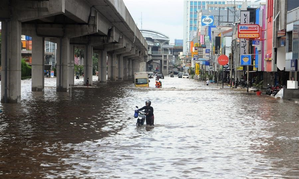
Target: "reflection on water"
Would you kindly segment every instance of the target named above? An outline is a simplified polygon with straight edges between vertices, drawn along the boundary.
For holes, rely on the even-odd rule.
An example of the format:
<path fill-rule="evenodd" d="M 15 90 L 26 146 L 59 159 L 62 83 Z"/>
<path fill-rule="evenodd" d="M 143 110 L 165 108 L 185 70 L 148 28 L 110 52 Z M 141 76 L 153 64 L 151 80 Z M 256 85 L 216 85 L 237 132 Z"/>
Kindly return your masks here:
<path fill-rule="evenodd" d="M 205 86 L 203 83 L 187 79 L 167 78 L 163 80 L 163 89 L 154 89 L 152 80 L 150 89 L 135 89 L 131 83 L 114 83 L 102 84 L 96 88 L 74 88 L 72 93 L 56 93 L 53 83 L 46 87 L 44 92 L 31 93 L 30 80 L 22 83 L 22 101 L 18 104 L 1 104 L 4 113 L 0 113 L 0 178 L 133 178 L 284 178 L 296 178 L 299 174 L 298 154 L 299 150 L 298 125 L 298 106 L 290 101 L 277 100 L 270 97 L 249 95 L 241 91 L 221 89 L 216 85 Z M 152 102 L 155 112 L 155 127 L 136 127 L 133 113 L 136 105 L 141 107 L 149 98 Z"/>

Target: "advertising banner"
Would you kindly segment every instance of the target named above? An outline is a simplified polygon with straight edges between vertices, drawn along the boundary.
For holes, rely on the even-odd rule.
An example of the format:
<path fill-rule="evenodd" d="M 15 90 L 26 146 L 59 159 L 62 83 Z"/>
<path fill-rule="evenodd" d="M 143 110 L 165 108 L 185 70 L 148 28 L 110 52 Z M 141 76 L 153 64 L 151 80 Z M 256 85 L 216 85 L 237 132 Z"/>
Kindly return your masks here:
<path fill-rule="evenodd" d="M 198 75 L 199 75 L 199 63 L 196 63 L 195 66 L 195 74 Z"/>

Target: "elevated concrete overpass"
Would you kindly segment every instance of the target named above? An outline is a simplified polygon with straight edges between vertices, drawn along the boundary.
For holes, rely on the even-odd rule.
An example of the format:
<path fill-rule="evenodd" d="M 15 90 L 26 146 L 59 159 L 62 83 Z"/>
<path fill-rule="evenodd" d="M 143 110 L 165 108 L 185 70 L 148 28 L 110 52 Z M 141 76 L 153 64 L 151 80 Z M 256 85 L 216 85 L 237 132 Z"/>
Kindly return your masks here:
<path fill-rule="evenodd" d="M 74 47 L 78 47 L 85 48 L 84 82 L 92 84 L 92 64 L 92 56 L 95 51 L 101 55 L 98 64 L 99 73 L 98 74 L 100 82 L 106 82 L 107 64 L 108 62 L 108 79 L 113 81 L 118 80 L 127 80 L 133 77 L 133 72 L 145 68 L 148 46 L 146 42 L 122 0 L 1 0 L 0 5 L 0 19 L 2 22 L 2 57 L 1 62 L 2 66 L 1 97 L 1 102 L 19 102 L 21 95 L 21 48 L 19 48 L 21 43 L 21 35 L 27 35 L 32 37 L 32 91 L 42 91 L 44 88 L 44 40 L 56 42 L 58 47 L 57 54 L 57 92 L 67 92 L 70 86 L 74 84 Z"/>

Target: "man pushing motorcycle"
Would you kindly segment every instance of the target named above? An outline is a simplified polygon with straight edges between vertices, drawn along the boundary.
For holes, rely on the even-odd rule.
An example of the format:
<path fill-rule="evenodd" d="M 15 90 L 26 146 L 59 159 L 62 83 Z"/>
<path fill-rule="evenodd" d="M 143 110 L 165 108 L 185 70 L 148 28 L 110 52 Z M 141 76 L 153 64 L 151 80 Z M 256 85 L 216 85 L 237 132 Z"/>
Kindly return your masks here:
<path fill-rule="evenodd" d="M 154 110 L 152 106 L 151 107 L 151 102 L 152 101 L 148 100 L 145 102 L 145 106 L 139 109 L 138 108 L 138 112 L 140 110 L 144 110 L 146 115 L 146 124 L 149 125 L 153 126 L 154 124 Z"/>

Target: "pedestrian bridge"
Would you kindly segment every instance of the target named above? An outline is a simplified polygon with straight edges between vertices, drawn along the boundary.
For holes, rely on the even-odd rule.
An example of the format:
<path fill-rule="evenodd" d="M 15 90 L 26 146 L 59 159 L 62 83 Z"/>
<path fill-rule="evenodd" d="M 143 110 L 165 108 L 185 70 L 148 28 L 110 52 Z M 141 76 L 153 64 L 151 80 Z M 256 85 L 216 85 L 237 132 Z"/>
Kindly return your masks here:
<path fill-rule="evenodd" d="M 21 95 L 21 48 L 15 48 L 20 47 L 21 41 L 21 35 L 27 35 L 32 37 L 32 91 L 43 91 L 44 87 L 44 42 L 45 40 L 57 43 L 56 66 L 57 85 L 56 86 L 58 92 L 67 92 L 74 83 L 74 48 L 82 48 L 85 50 L 84 71 L 84 82 L 92 86 L 92 74 L 93 64 L 92 57 L 95 52 L 99 54 L 98 69 L 99 69 L 98 78 L 100 82 L 106 83 L 106 74 L 108 74 L 108 80 L 114 81 L 119 80 L 127 80 L 133 77 L 133 72 L 141 69 L 145 69 L 145 65 L 147 57 L 147 44 L 122 0 L 34 0 L 1 0 L 0 5 L 0 19 L 2 23 L 2 54 L 1 63 L 2 69 L 1 74 L 2 78 L 1 85 L 1 102 L 19 102 Z"/>

